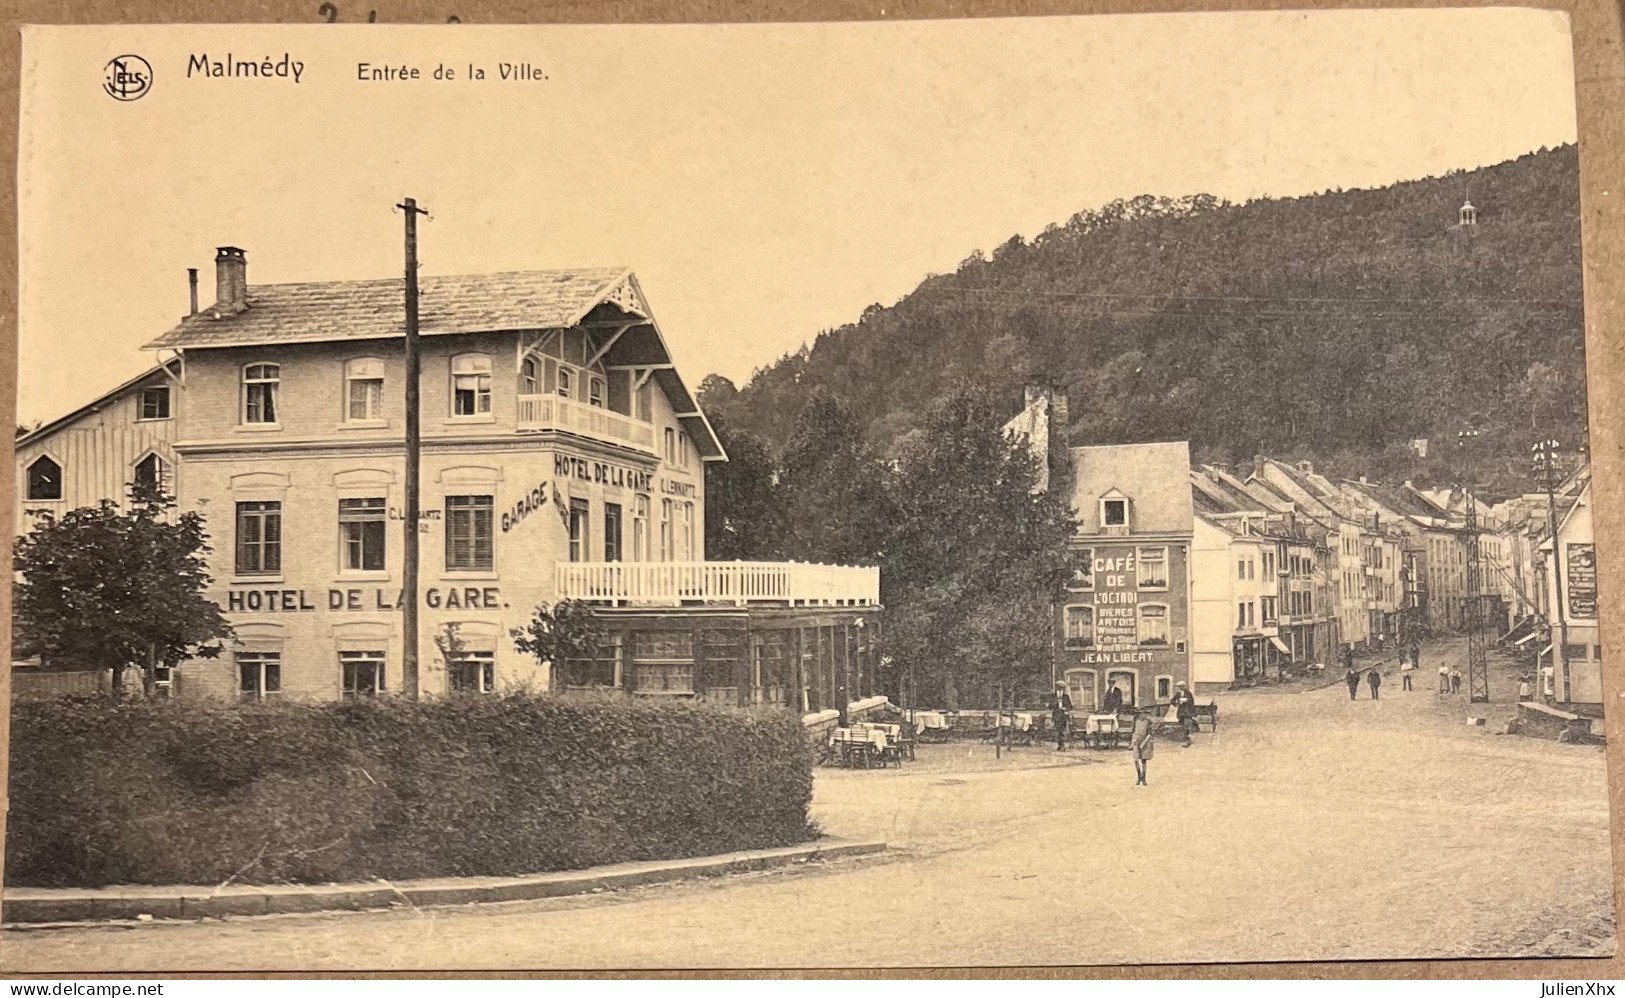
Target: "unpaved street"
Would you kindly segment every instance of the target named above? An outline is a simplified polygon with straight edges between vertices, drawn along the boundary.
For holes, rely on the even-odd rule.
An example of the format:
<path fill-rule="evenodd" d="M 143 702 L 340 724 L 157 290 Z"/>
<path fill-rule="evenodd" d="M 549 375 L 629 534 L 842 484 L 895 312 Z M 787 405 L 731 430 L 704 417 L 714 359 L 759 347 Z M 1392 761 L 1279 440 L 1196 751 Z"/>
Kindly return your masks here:
<path fill-rule="evenodd" d="M 409 968 L 660 968 L 738 966 L 971 965 L 1607 954 L 1614 946 L 1603 750 L 1496 734 L 1510 715 L 1511 681 L 1497 668 L 1487 728 L 1467 727 L 1465 696 L 1441 700 L 1426 679 L 1448 647 L 1430 648 L 1414 693 L 1390 676 L 1380 701 L 1353 701 L 1341 685 L 1306 692 L 1252 691 L 1220 695 L 1221 727 L 1189 749 L 1160 742 L 1146 788 L 1135 788 L 1127 753 L 1020 748 L 995 761 L 989 748 L 958 745 L 926 748 L 917 764 L 884 772 L 820 771 L 814 813 L 830 834 L 884 838 L 898 850 L 887 858 L 577 899 L 431 910 L 6 932 L 0 962 L 7 971 Z"/>

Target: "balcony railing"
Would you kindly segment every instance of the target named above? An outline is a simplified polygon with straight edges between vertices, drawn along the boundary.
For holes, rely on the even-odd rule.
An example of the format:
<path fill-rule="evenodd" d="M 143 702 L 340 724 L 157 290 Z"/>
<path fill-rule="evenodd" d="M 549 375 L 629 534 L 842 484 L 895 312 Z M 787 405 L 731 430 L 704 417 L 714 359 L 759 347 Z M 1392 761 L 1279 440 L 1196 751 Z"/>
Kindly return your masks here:
<path fill-rule="evenodd" d="M 651 453 L 657 453 L 654 426 L 607 409 L 548 394 L 518 396 L 518 429 L 528 431 L 555 430 L 572 433 L 630 447 Z"/>
<path fill-rule="evenodd" d="M 560 563 L 557 568 L 557 586 L 560 599 L 635 605 L 679 605 L 684 603 L 763 604 L 798 606 L 858 606 L 879 604 L 879 568 L 795 563 L 725 562 L 611 562 L 607 563 Z"/>

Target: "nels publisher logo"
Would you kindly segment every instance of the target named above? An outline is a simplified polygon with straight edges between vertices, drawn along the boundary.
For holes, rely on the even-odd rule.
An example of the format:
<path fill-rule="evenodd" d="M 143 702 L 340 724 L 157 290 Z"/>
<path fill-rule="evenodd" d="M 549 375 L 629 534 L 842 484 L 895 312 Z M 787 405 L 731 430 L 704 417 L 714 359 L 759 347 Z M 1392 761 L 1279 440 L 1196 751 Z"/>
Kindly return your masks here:
<path fill-rule="evenodd" d="M 140 55 L 126 54 L 114 58 L 105 65 L 103 89 L 117 101 L 134 101 L 146 95 L 151 88 L 153 80 L 153 72 L 149 63 Z"/>

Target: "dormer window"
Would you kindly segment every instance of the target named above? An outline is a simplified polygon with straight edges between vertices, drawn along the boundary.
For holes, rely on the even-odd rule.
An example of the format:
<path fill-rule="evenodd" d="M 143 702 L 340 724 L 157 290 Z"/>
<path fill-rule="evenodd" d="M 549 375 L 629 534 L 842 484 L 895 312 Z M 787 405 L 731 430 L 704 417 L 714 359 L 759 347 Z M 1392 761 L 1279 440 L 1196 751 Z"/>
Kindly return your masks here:
<path fill-rule="evenodd" d="M 249 424 L 275 425 L 278 420 L 277 397 L 280 384 L 280 367 L 276 364 L 251 364 L 243 368 L 243 422 Z"/>
<path fill-rule="evenodd" d="M 350 422 L 369 422 L 382 420 L 382 400 L 384 381 L 384 362 L 377 358 L 358 358 L 347 362 L 345 366 L 346 400 L 346 420 Z"/>
<path fill-rule="evenodd" d="M 1107 526 L 1127 526 L 1127 499 L 1109 499 L 1103 501 L 1103 508 L 1102 523 Z"/>
<path fill-rule="evenodd" d="M 491 362 L 488 356 L 480 354 L 463 354 L 452 358 L 453 394 L 453 416 L 472 416 L 487 415 L 491 413 Z"/>

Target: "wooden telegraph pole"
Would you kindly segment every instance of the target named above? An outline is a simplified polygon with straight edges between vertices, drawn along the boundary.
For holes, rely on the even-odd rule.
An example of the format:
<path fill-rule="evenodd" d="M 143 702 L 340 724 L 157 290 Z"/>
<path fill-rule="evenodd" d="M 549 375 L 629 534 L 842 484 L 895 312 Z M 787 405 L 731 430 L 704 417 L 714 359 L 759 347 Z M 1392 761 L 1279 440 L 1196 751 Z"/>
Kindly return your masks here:
<path fill-rule="evenodd" d="M 406 198 L 397 208 L 403 211 L 405 224 L 405 446 L 405 467 L 404 556 L 402 600 L 403 630 L 402 689 L 407 699 L 419 699 L 419 646 L 418 603 L 420 504 L 419 486 L 421 445 L 420 422 L 419 295 L 417 245 L 417 216 L 428 214 L 411 198 Z"/>

